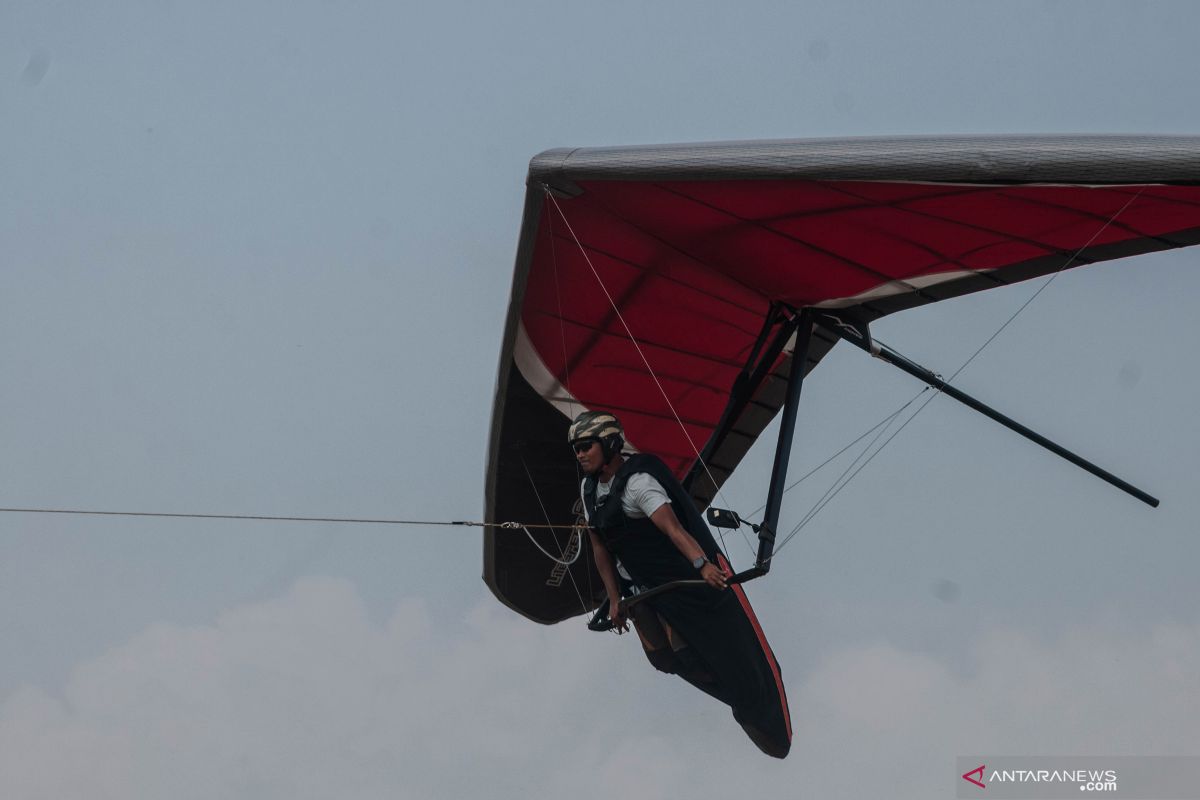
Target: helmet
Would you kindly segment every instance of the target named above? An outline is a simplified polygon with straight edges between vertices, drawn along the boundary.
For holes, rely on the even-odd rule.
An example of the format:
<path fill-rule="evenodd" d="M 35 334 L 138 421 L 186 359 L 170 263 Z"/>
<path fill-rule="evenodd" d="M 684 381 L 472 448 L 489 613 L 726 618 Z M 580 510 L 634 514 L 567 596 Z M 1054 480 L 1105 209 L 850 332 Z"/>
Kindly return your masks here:
<path fill-rule="evenodd" d="M 586 411 L 577 416 L 570 426 L 568 433 L 568 440 L 571 445 L 590 439 L 601 442 L 605 461 L 609 460 L 624 447 L 624 433 L 620 421 L 611 413 L 599 411 Z"/>

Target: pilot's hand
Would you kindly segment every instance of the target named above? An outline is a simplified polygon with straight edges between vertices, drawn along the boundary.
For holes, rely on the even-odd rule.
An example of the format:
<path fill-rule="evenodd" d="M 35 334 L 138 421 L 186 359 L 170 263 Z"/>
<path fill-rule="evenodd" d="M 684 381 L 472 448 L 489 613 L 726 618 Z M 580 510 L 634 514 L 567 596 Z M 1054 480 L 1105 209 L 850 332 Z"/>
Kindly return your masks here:
<path fill-rule="evenodd" d="M 732 575 L 732 573 L 719 567 L 711 562 L 707 562 L 701 567 L 700 574 L 701 578 L 714 588 L 719 589 L 723 589 L 727 588 L 726 578 Z"/>
<path fill-rule="evenodd" d="M 621 607 L 619 601 L 610 601 L 609 606 L 609 617 L 613 624 L 613 630 L 619 634 L 629 631 L 628 624 L 625 612 Z"/>

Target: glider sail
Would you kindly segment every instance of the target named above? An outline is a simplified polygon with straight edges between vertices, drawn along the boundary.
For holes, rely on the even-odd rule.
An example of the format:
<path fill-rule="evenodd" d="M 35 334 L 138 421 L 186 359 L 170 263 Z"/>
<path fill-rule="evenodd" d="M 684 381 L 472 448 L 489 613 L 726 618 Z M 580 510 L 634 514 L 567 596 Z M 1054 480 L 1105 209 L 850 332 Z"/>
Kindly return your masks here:
<path fill-rule="evenodd" d="M 485 521 L 541 524 L 526 537 L 492 527 L 484 533 L 484 580 L 500 600 L 529 619 L 548 624 L 591 611 L 604 597 L 580 515 L 579 478 L 565 442 L 570 419 L 583 410 L 607 409 L 621 417 L 629 446 L 662 459 L 665 480 L 704 509 L 781 407 L 786 432 L 794 421 L 800 381 L 841 337 L 868 348 L 870 323 L 886 314 L 1087 264 L 1200 243 L 1200 137 L 1059 137 L 847 139 L 553 150 L 531 160 L 510 305 L 502 345 L 486 475 Z M 763 752 L 782 758 L 791 746 L 790 721 L 780 671 L 740 584 L 726 592 L 727 613 L 690 613 L 688 589 L 663 592 L 645 603 L 662 624 L 633 615 L 648 656 L 657 667 L 654 630 L 675 628 L 702 658 L 699 668 L 665 668 L 733 706 L 735 717 Z M 790 437 L 780 440 L 757 563 L 734 581 L 768 570 Z M 1137 495 L 1140 491 L 1065 450 L 1063 456 Z M 991 416 L 1052 449 L 1063 449 L 988 408 Z M 928 371 L 910 362 L 892 362 L 919 376 Z"/>
<path fill-rule="evenodd" d="M 488 522 L 521 521 L 565 526 L 531 530 L 541 549 L 564 557 L 552 562 L 524 535 L 489 528 L 484 537 L 484 580 L 501 601 L 532 620 L 548 624 L 582 614 L 604 596 L 582 536 L 569 528 L 578 520 L 578 479 L 564 441 L 569 420 L 581 410 L 600 408 L 619 414 L 632 447 L 661 457 L 703 509 L 780 408 L 793 364 L 781 309 L 832 309 L 867 323 L 889 313 L 1082 265 L 1200 243 L 1200 137 L 1015 136 L 771 141 L 547 151 L 531 160 L 509 312 L 503 338 L 486 473 L 485 518 Z M 817 326 L 807 349 L 805 371 L 811 370 L 838 338 Z"/>

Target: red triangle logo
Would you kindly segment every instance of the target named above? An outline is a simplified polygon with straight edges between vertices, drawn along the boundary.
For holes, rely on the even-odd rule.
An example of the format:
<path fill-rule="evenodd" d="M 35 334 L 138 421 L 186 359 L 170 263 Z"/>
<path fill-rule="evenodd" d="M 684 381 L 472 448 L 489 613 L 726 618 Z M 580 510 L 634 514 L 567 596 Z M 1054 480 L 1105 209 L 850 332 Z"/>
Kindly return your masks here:
<path fill-rule="evenodd" d="M 985 784 L 982 782 L 984 770 L 986 765 L 981 765 L 975 769 L 963 774 L 961 777 L 971 783 L 972 783 L 981 788 L 985 788 Z"/>

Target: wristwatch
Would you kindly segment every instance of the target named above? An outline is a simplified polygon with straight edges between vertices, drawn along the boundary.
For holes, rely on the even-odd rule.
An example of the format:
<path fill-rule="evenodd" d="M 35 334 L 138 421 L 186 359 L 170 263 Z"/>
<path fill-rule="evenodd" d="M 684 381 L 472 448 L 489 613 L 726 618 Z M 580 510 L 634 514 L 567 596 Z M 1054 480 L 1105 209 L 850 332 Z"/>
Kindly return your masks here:
<path fill-rule="evenodd" d="M 703 554 L 692 561 L 692 565 L 694 569 L 700 570 L 706 563 L 710 563 L 707 558 Z"/>

